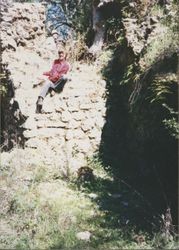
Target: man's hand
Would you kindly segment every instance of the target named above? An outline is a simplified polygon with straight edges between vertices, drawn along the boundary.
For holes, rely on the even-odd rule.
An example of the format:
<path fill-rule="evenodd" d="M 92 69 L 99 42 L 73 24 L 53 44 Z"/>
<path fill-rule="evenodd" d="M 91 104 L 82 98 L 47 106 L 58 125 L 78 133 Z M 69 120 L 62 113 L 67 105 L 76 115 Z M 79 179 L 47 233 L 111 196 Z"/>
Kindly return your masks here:
<path fill-rule="evenodd" d="M 50 76 L 50 72 L 44 72 L 43 75 L 48 76 Z"/>
<path fill-rule="evenodd" d="M 41 75 L 43 76 L 37 77 L 37 81 L 45 81 L 47 79 L 45 75 Z"/>

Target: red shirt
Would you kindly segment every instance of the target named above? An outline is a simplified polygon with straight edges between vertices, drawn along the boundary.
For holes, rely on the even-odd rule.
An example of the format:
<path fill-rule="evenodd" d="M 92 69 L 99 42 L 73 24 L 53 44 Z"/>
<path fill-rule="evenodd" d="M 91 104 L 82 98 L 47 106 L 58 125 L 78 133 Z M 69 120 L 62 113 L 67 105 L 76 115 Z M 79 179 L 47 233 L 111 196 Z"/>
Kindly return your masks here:
<path fill-rule="evenodd" d="M 54 83 L 60 79 L 62 75 L 66 74 L 69 70 L 70 68 L 70 64 L 66 61 L 65 60 L 61 61 L 59 59 L 55 59 L 53 63 L 52 68 L 49 72 L 44 72 L 43 74 L 49 77 L 47 78 Z"/>

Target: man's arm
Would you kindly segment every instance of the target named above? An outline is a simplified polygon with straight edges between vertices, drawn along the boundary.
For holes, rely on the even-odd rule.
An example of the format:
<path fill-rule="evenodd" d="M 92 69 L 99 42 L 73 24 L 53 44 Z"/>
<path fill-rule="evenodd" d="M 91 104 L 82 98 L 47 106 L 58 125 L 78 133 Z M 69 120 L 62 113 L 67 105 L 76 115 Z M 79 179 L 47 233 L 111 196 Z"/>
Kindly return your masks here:
<path fill-rule="evenodd" d="M 52 71 L 47 71 L 49 72 L 44 72 L 43 75 L 48 76 L 50 76 L 51 72 Z"/>

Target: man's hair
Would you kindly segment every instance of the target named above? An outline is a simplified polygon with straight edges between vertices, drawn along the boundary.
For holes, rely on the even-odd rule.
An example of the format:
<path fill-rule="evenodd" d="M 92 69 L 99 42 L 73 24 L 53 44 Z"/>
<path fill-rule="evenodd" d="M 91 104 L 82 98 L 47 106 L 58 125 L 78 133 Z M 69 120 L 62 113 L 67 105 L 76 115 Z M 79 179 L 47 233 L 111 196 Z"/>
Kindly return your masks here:
<path fill-rule="evenodd" d="M 58 50 L 58 54 L 62 54 L 63 53 L 66 61 L 67 58 L 67 50 L 66 52 L 65 48 L 61 48 L 61 46 Z"/>
<path fill-rule="evenodd" d="M 58 51 L 58 55 L 60 53 L 64 53 L 65 55 L 65 51 L 63 49 L 59 49 Z"/>

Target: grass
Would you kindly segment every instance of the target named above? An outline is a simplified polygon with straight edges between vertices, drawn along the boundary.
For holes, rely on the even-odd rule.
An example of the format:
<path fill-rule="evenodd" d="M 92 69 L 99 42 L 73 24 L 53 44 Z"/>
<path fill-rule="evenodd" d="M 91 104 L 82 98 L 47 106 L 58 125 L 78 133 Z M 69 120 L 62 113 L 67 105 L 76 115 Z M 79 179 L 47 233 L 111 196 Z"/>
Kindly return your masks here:
<path fill-rule="evenodd" d="M 171 51 L 176 51 L 177 47 L 177 35 L 172 32 L 168 27 L 160 25 L 162 26 L 161 27 L 162 33 L 159 34 L 152 40 L 147 48 L 146 53 L 145 52 L 143 59 L 142 57 L 141 66 L 147 68 L 148 68 L 158 60 L 160 59 L 160 57 L 166 54 Z"/>
<path fill-rule="evenodd" d="M 6 191 L 0 199 L 7 199 L 7 210 L 1 210 L 0 231 L 1 229 L 0 244 L 0 248 L 5 249 L 103 249 L 148 249 L 155 248 L 156 241 L 159 246 L 163 240 L 158 236 L 152 237 L 146 230 L 142 229 L 142 223 L 137 227 L 135 223 L 141 221 L 141 215 L 145 214 L 142 208 L 144 206 L 143 201 L 121 183 L 116 183 L 111 175 L 105 170 L 98 158 L 88 159 L 88 166 L 93 169 L 95 178 L 90 184 L 89 182 L 78 185 L 75 178 L 73 181 L 65 181 L 61 178 L 55 178 L 56 174 L 52 174 L 52 169 L 49 170 L 46 166 L 34 166 L 28 182 L 23 179 L 26 175 L 21 172 L 21 179 L 17 180 L 19 173 L 16 166 L 16 172 L 12 166 L 9 158 L 8 163 L 10 167 L 3 167 L 3 162 L 1 165 L 1 176 L 5 179 L 2 185 Z M 90 232 L 91 236 L 89 241 L 81 240 L 77 238 L 77 233 L 86 231 Z M 171 240 L 169 248 L 175 244 Z M 22 165 L 17 167 L 23 172 Z M 23 165 L 24 170 L 28 167 Z M 139 217 L 137 211 L 141 213 Z"/>
<path fill-rule="evenodd" d="M 154 5 L 151 11 L 151 15 L 160 17 L 160 21 L 158 24 L 156 29 L 157 33 L 151 37 L 151 40 L 147 46 L 147 48 L 143 57 L 141 61 L 141 65 L 145 68 L 149 67 L 157 61 L 161 59 L 161 57 L 167 55 L 167 53 L 174 52 L 172 53 L 177 52 L 178 44 L 178 24 L 177 19 L 178 15 L 177 11 L 177 7 L 176 3 L 173 2 L 170 7 L 170 10 L 167 16 L 164 13 L 164 9 L 158 6 L 159 5 Z"/>

